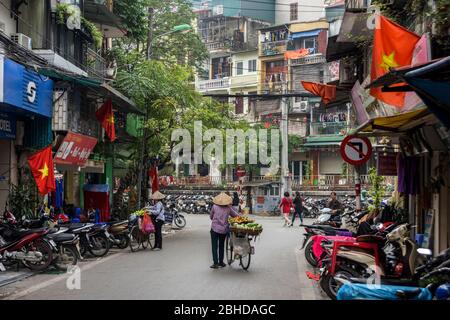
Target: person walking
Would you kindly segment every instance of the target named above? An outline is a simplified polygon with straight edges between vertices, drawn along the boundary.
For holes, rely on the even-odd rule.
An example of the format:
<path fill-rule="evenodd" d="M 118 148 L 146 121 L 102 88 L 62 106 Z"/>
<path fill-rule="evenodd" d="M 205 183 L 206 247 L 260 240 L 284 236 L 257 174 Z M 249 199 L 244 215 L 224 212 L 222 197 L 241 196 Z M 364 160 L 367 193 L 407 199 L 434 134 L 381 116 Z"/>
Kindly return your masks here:
<path fill-rule="evenodd" d="M 229 225 L 228 220 L 229 216 L 235 217 L 241 215 L 231 207 L 232 201 L 231 197 L 222 192 L 218 196 L 214 197 L 213 202 L 214 204 L 211 210 L 210 217 L 211 221 L 211 228 L 210 233 L 211 237 L 213 264 L 209 267 L 215 269 L 221 268 L 227 266 L 224 262 L 224 246 L 226 237 L 229 232 Z"/>
<path fill-rule="evenodd" d="M 303 223 L 303 215 L 302 217 L 303 211 L 303 199 L 301 196 L 300 192 L 296 192 L 296 195 L 293 201 L 294 207 L 294 211 L 291 223 L 291 227 L 293 226 L 295 219 L 297 215 L 298 214 L 300 221 L 300 225 L 304 224 Z"/>
<path fill-rule="evenodd" d="M 281 201 L 279 207 L 284 217 L 284 225 L 282 226 L 290 226 L 290 222 L 289 217 L 290 211 L 293 206 L 292 200 L 290 197 L 290 196 L 289 192 L 285 192 L 284 195 L 284 196 Z"/>
<path fill-rule="evenodd" d="M 164 207 L 162 200 L 166 197 L 161 192 L 157 191 L 152 194 L 151 198 L 153 201 L 153 205 L 150 209 L 151 216 L 155 227 L 155 246 L 151 249 L 154 251 L 158 251 L 162 250 L 162 227 L 165 222 Z"/>
<path fill-rule="evenodd" d="M 239 208 L 240 204 L 240 200 L 239 196 L 237 192 L 234 192 L 233 195 L 232 206 L 234 210 L 235 211 L 239 213 L 240 212 Z"/>

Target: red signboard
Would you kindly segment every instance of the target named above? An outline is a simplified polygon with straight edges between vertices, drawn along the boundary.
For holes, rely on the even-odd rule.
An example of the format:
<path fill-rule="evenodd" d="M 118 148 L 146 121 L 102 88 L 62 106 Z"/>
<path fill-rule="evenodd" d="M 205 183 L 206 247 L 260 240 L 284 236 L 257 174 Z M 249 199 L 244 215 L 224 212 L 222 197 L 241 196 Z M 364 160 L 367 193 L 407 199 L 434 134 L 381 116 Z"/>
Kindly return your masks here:
<path fill-rule="evenodd" d="M 92 151 L 97 143 L 97 139 L 87 136 L 71 132 L 69 132 L 66 136 L 58 151 L 55 156 L 54 161 L 58 164 L 63 164 L 76 165 L 81 167 L 85 165 Z"/>
<path fill-rule="evenodd" d="M 359 137 L 352 135 L 348 135 L 342 142 L 340 148 L 341 154 L 343 159 L 348 163 L 352 165 L 359 165 L 363 164 L 369 160 L 371 156 L 372 152 L 372 146 L 369 140 L 365 137 Z"/>
<path fill-rule="evenodd" d="M 383 176 L 396 176 L 397 174 L 397 153 L 387 153 L 385 154 L 379 154 L 378 157 L 377 170 L 377 174 Z"/>

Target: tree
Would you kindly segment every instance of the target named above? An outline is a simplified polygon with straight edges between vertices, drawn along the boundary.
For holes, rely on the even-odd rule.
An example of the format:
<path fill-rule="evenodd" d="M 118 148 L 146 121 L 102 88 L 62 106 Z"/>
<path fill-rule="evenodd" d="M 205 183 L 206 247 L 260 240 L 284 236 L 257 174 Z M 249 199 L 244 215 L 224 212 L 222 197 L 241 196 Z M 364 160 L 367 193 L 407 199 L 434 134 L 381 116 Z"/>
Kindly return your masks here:
<path fill-rule="evenodd" d="M 123 22 L 128 31 L 128 38 L 119 42 L 130 50 L 137 50 L 141 55 L 145 55 L 147 45 L 140 46 L 147 42 L 148 22 L 148 7 L 153 8 L 153 32 L 152 59 L 163 61 L 168 64 L 172 64 L 176 63 L 181 65 L 192 66 L 200 68 L 202 64 L 208 56 L 206 48 L 196 33 L 192 31 L 186 34 L 178 33 L 174 33 L 167 36 L 160 36 L 170 31 L 175 26 L 185 24 L 192 24 L 195 18 L 191 2 L 186 0 L 167 0 L 163 1 L 151 0 L 115 0 L 115 10 L 118 15 L 122 17 Z"/>

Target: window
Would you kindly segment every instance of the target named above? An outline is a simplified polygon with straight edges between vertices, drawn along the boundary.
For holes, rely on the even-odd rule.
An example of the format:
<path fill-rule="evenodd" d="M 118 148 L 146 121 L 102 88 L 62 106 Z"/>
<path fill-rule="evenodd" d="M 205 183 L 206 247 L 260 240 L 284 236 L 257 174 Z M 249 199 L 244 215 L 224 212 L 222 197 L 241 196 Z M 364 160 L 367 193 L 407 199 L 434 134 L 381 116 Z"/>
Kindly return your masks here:
<path fill-rule="evenodd" d="M 315 50 L 316 44 L 316 38 L 314 37 L 310 37 L 312 38 L 305 38 L 304 41 L 304 48 L 314 48 Z"/>
<path fill-rule="evenodd" d="M 255 60 L 249 60 L 248 63 L 248 72 L 256 72 L 256 65 L 257 61 Z"/>
<path fill-rule="evenodd" d="M 243 73 L 243 62 L 241 61 L 242 62 L 237 62 L 236 65 L 236 75 L 242 75 Z"/>
<path fill-rule="evenodd" d="M 236 97 L 235 104 L 235 114 L 242 114 L 244 112 L 243 108 L 244 104 L 243 101 L 243 97 Z"/>
<path fill-rule="evenodd" d="M 293 21 L 298 19 L 298 3 L 291 3 L 290 6 L 290 20 Z"/>

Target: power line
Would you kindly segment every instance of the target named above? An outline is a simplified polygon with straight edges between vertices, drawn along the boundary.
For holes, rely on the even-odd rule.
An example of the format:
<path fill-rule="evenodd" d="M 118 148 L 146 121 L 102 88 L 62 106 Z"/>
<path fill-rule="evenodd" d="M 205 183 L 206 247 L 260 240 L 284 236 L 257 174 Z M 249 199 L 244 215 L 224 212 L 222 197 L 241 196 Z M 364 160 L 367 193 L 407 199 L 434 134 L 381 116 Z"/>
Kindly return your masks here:
<path fill-rule="evenodd" d="M 263 1 L 257 0 L 243 0 L 243 2 L 255 3 L 268 4 L 275 4 L 276 7 L 277 6 L 289 6 L 292 4 L 284 3 L 280 3 L 276 4 L 277 3 Z M 302 7 L 321 8 L 326 8 L 325 6 L 315 5 L 308 5 L 298 4 L 298 7 Z M 192 2 L 203 3 L 204 1 L 197 0 L 193 0 Z"/>

